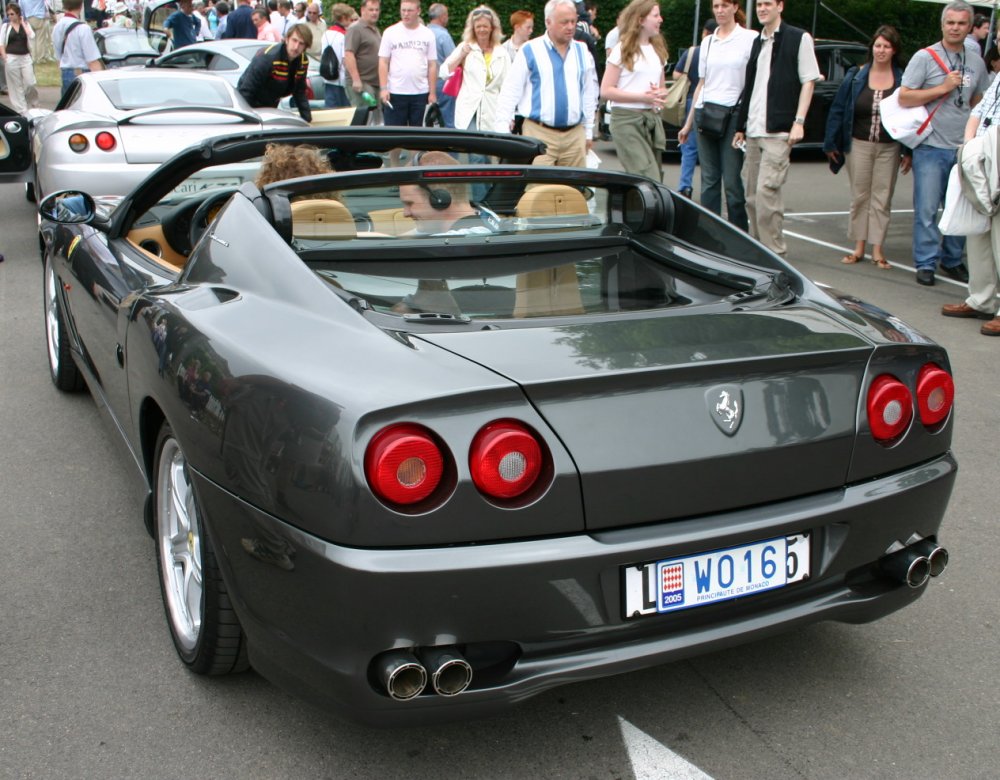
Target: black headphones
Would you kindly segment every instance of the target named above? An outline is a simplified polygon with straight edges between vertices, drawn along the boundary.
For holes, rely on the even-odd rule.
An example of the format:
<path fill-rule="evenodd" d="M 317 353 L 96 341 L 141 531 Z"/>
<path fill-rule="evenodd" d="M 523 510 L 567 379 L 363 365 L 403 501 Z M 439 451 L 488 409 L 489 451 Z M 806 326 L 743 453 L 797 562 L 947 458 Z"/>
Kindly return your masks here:
<path fill-rule="evenodd" d="M 434 210 L 442 211 L 448 209 L 452 203 L 452 196 L 450 192 L 443 188 L 432 188 L 425 185 L 418 185 L 427 192 L 429 203 Z"/>
<path fill-rule="evenodd" d="M 427 194 L 429 203 L 434 210 L 441 211 L 448 209 L 452 204 L 452 195 L 448 190 L 440 187 L 433 188 L 424 184 L 418 184 Z M 410 164 L 412 166 L 419 166 L 424 153 L 423 149 L 415 154 Z"/>

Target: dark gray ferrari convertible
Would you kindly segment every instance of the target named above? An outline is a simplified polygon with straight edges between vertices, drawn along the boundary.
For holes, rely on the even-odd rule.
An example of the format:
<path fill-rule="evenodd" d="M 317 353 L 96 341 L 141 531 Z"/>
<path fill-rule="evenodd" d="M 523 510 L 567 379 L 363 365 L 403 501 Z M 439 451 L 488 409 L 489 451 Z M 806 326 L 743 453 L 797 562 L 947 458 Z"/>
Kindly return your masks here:
<path fill-rule="evenodd" d="M 125 199 L 56 192 L 41 202 L 47 348 L 53 382 L 63 391 L 88 387 L 121 435 L 148 493 L 146 522 L 155 542 L 167 621 L 180 658 L 196 674 L 224 674 L 252 667 L 276 683 L 357 719 L 388 724 L 490 712 L 557 685 L 646 667 L 825 620 L 867 622 L 912 603 L 948 563 L 938 533 L 958 468 L 950 452 L 954 389 L 945 350 L 877 307 L 817 286 L 728 224 L 647 179 L 616 173 L 530 166 L 538 144 L 522 137 L 399 128 L 342 128 L 214 139 L 177 155 Z M 279 162 L 297 156 L 320 166 L 313 174 Z"/>

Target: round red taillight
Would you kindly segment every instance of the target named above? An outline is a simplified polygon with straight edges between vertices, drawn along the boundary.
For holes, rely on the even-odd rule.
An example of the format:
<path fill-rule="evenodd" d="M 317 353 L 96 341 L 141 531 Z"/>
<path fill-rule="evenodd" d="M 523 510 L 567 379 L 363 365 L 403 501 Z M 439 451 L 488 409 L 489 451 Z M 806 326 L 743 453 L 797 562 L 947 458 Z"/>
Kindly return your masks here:
<path fill-rule="evenodd" d="M 429 497 L 441 483 L 445 461 L 441 448 L 431 433 L 419 425 L 406 423 L 389 426 L 378 433 L 369 443 L 365 456 L 365 474 L 372 491 L 382 500 L 392 504 L 407 506 L 415 504 Z"/>
<path fill-rule="evenodd" d="M 917 383 L 917 402 L 920 418 L 924 425 L 931 426 L 938 424 L 947 417 L 952 407 L 954 398 L 954 383 L 950 374 L 946 371 L 933 363 L 928 363 L 921 369 Z"/>
<path fill-rule="evenodd" d="M 95 138 L 95 145 L 104 152 L 113 151 L 117 144 L 115 136 L 110 132 L 102 131 Z"/>
<path fill-rule="evenodd" d="M 89 143 L 86 137 L 80 133 L 74 133 L 68 138 L 68 143 L 71 150 L 77 153 L 83 153 L 88 149 Z"/>
<path fill-rule="evenodd" d="M 881 443 L 886 443 L 896 439 L 904 432 L 912 419 L 913 411 L 912 397 L 909 390 L 901 381 L 889 375 L 881 375 L 874 380 L 868 392 L 867 407 L 868 421 L 873 437 Z"/>
<path fill-rule="evenodd" d="M 536 483 L 542 471 L 544 456 L 542 447 L 534 433 L 524 424 L 514 420 L 500 420 L 489 423 L 478 432 L 471 445 L 469 462 L 472 478 L 478 489 L 490 498 L 508 499 L 522 495 Z"/>

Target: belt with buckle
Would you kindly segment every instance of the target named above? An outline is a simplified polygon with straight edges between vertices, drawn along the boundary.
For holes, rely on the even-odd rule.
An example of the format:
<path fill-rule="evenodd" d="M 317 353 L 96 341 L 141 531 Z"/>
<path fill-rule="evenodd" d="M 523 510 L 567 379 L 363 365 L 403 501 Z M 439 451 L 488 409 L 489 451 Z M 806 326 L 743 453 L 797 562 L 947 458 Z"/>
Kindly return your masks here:
<path fill-rule="evenodd" d="M 529 119 L 532 122 L 552 131 L 561 132 L 568 132 L 575 129 L 581 125 L 578 124 L 561 127 L 553 126 L 537 120 Z"/>

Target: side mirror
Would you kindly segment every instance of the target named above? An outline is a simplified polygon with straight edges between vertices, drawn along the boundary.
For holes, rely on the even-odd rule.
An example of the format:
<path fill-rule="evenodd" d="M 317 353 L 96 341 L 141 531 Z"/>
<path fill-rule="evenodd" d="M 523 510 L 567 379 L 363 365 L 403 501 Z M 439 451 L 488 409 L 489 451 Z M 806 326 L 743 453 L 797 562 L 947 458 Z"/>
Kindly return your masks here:
<path fill-rule="evenodd" d="M 93 220 L 96 214 L 96 205 L 94 199 L 89 195 L 82 192 L 69 190 L 53 193 L 43 199 L 37 208 L 43 218 L 62 224 L 85 224 Z"/>

